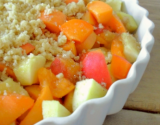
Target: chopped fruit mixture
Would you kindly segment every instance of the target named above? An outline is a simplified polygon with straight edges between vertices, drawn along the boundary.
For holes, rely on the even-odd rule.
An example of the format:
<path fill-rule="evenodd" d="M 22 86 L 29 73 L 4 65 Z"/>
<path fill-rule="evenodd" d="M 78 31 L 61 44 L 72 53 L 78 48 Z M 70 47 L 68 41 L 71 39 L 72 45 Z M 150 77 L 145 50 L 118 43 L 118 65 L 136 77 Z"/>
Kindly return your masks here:
<path fill-rule="evenodd" d="M 106 2 L 101 1 L 85 0 L 18 0 L 13 1 L 5 0 L 1 0 L 0 3 L 0 82 L 0 124 L 5 125 L 32 125 L 46 118 L 53 117 L 64 117 L 69 115 L 77 109 L 81 104 L 90 99 L 102 97 L 106 95 L 107 91 L 112 85 L 117 80 L 126 78 L 132 65 L 136 60 L 141 49 L 140 45 L 134 37 L 133 34 L 137 30 L 138 26 L 133 17 L 125 12 L 121 12 L 122 1 L 114 0 L 106 0 Z"/>

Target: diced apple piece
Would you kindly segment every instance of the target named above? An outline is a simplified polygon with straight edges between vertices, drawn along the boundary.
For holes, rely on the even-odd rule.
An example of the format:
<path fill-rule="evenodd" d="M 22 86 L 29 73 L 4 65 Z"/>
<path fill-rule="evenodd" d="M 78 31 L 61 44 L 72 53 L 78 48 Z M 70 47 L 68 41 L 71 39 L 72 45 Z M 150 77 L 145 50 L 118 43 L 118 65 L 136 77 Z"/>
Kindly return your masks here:
<path fill-rule="evenodd" d="M 30 54 L 28 58 L 23 60 L 18 66 L 14 68 L 14 72 L 18 80 L 19 82 L 20 80 L 21 85 L 33 85 L 31 84 L 36 83 L 38 82 L 38 78 L 37 75 L 38 69 L 39 69 L 45 65 L 46 60 L 43 56 L 39 55 L 35 56 L 32 54 Z"/>
<path fill-rule="evenodd" d="M 122 42 L 124 46 L 124 54 L 127 60 L 131 63 L 135 62 L 137 58 L 141 48 L 140 45 L 133 36 L 128 33 L 123 33 L 122 35 L 121 33 Z"/>
<path fill-rule="evenodd" d="M 76 87 L 74 92 L 72 106 L 73 104 L 73 111 L 75 111 L 80 105 L 86 101 L 91 99 L 98 98 L 105 96 L 106 92 L 107 94 L 107 89 L 103 87 L 93 79 L 85 79 L 87 80 L 80 81 L 76 83 Z"/>
<path fill-rule="evenodd" d="M 0 83 L 0 94 L 4 95 L 7 94 L 11 94 L 15 93 L 23 95 L 29 96 L 28 92 L 21 86 L 20 85 L 19 83 L 13 81 L 13 79 L 9 78 L 4 81 Z"/>
<path fill-rule="evenodd" d="M 110 5 L 114 11 L 121 11 L 122 1 L 118 0 L 106 0 L 106 3 Z"/>
<path fill-rule="evenodd" d="M 139 27 L 138 26 L 136 22 L 132 16 L 126 13 L 122 12 L 117 12 L 118 17 L 122 20 L 123 23 L 127 30 L 128 31 L 131 33 L 133 33 L 135 31 L 137 31 L 135 30 Z"/>
<path fill-rule="evenodd" d="M 53 101 L 43 101 L 42 105 L 42 109 L 43 119 L 53 117 L 63 117 L 67 116 L 71 114 L 63 105 L 58 102 L 60 101 L 51 100 Z"/>
<path fill-rule="evenodd" d="M 111 70 L 111 64 L 108 64 L 107 66 L 112 80 L 112 83 L 116 81 L 117 80 L 113 75 L 112 71 Z"/>
<path fill-rule="evenodd" d="M 71 112 L 73 112 L 72 107 L 72 102 L 73 98 L 74 90 L 72 91 L 68 94 L 65 96 L 64 102 L 64 106 Z"/>

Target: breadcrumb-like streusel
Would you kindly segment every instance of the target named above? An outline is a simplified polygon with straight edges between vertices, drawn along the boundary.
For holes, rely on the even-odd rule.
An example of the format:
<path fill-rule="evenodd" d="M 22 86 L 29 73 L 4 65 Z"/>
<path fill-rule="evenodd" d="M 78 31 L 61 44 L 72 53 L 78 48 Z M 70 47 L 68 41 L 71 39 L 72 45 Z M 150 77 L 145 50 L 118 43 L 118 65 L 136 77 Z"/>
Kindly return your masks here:
<path fill-rule="evenodd" d="M 35 46 L 35 50 L 32 53 L 35 55 L 41 54 L 42 55 L 46 58 L 47 62 L 49 61 L 53 61 L 55 56 L 60 54 L 64 56 L 65 57 L 77 59 L 80 57 L 75 57 L 71 51 L 65 52 L 60 46 L 66 43 L 67 39 L 66 36 L 61 33 L 58 37 L 58 39 L 56 34 L 52 33 L 45 29 L 45 25 L 39 18 L 41 10 L 45 12 L 45 14 L 50 14 L 54 9 L 62 12 L 68 16 L 76 16 L 77 18 L 81 18 L 86 9 L 85 4 L 83 0 L 79 0 L 77 4 L 73 2 L 67 5 L 61 0 L 5 0 L 1 0 L 0 3 L 0 62 L 4 63 L 12 68 L 14 68 L 21 60 L 26 58 L 28 55 L 25 54 L 24 50 L 22 50 L 21 46 L 27 43 L 30 43 Z"/>

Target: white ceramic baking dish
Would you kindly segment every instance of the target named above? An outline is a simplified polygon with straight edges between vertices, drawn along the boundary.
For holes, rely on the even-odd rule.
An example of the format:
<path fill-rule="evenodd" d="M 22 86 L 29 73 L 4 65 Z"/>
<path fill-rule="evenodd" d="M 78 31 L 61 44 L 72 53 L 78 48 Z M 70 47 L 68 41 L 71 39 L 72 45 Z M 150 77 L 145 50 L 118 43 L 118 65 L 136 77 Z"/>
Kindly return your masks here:
<path fill-rule="evenodd" d="M 139 25 L 139 27 L 135 35 L 140 43 L 142 48 L 136 62 L 133 64 L 126 79 L 119 80 L 114 83 L 110 88 L 105 96 L 106 97 L 90 100 L 88 101 L 79 106 L 77 110 L 67 117 L 55 118 L 49 118 L 41 121 L 36 124 L 37 125 L 102 125 L 106 116 L 112 114 L 119 112 L 123 107 L 129 95 L 129 94 L 133 92 L 137 86 L 145 70 L 150 58 L 150 52 L 153 46 L 154 42 L 154 37 L 152 36 L 152 32 L 154 28 L 154 23 L 147 18 L 148 14 L 147 10 L 138 5 L 138 1 L 136 0 L 121 0 L 123 1 L 125 6 L 122 8 L 134 17 Z"/>

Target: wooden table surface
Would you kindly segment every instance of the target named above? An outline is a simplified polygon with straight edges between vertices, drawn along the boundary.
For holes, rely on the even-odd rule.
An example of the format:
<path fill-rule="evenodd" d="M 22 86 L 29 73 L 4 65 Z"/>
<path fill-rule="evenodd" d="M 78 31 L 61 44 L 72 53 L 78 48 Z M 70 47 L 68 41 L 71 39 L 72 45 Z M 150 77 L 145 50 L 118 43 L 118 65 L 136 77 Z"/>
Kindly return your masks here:
<path fill-rule="evenodd" d="M 149 19 L 150 19 L 154 22 L 155 26 L 155 28 L 153 34 L 155 41 L 153 48 L 151 52 L 151 56 L 150 61 L 142 78 L 138 86 L 134 92 L 130 95 L 125 105 L 123 110 L 122 110 L 118 113 L 113 115 L 107 116 L 103 125 L 160 125 L 160 0 L 139 0 L 139 4 L 145 8 L 149 11 Z"/>

